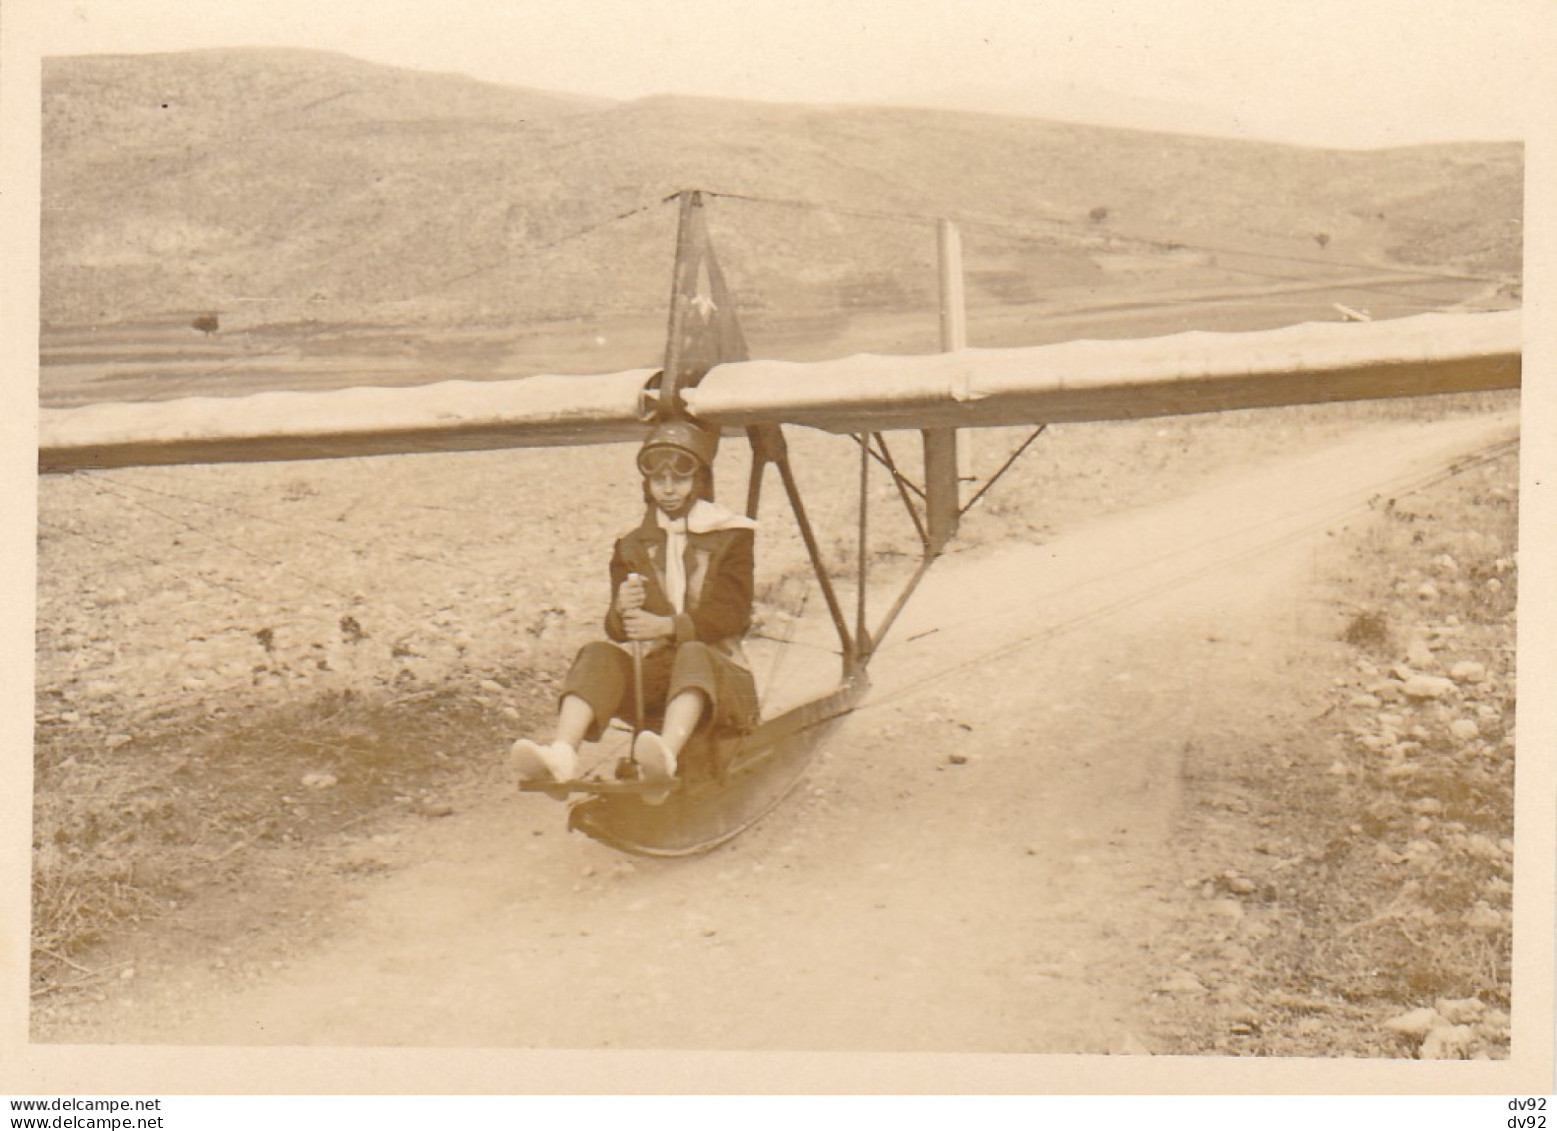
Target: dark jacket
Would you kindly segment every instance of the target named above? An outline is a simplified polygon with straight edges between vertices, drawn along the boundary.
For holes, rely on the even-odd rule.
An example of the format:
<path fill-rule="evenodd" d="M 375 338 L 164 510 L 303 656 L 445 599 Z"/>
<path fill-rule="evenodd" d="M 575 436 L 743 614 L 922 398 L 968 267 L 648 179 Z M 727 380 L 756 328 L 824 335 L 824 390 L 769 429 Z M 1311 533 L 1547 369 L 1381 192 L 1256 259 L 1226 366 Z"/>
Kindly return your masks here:
<path fill-rule="evenodd" d="M 606 635 L 619 642 L 627 640 L 621 618 L 615 607 L 615 594 L 631 572 L 644 576 L 646 585 L 645 611 L 658 615 L 675 617 L 675 645 L 696 641 L 709 644 L 744 665 L 738 642 L 751 625 L 754 582 L 754 532 L 746 528 L 687 534 L 684 562 L 687 585 L 685 611 L 676 615 L 666 591 L 665 569 L 666 533 L 657 525 L 652 508 L 639 526 L 616 541 L 610 565 L 611 602 L 605 620 Z"/>

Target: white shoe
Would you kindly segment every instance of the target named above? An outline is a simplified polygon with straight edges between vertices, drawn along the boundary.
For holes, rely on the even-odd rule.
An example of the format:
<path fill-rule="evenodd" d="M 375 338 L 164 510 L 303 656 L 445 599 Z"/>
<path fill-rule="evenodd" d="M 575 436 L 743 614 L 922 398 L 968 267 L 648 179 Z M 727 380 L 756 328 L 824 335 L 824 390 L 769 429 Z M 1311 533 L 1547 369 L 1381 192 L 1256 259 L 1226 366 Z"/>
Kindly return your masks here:
<path fill-rule="evenodd" d="M 667 785 L 674 780 L 677 767 L 677 757 L 661 736 L 651 731 L 643 731 L 638 736 L 633 749 L 633 755 L 640 769 L 641 779 L 647 783 L 663 783 Z M 641 794 L 643 801 L 650 805 L 661 805 L 671 792 L 667 789 L 653 790 Z"/>
<path fill-rule="evenodd" d="M 548 779 L 561 782 L 574 780 L 577 770 L 577 752 L 570 746 L 560 740 L 544 746 L 528 739 L 519 739 L 510 749 L 510 758 L 523 781 L 543 781 Z"/>

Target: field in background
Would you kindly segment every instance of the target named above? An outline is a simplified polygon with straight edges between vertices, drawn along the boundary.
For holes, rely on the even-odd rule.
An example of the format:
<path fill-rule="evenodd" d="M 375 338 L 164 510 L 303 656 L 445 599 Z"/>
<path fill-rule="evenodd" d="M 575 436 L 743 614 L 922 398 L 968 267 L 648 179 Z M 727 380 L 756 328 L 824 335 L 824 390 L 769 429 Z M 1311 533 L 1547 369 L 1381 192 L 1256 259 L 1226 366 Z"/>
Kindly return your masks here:
<path fill-rule="evenodd" d="M 655 364 L 662 349 L 677 214 L 670 193 L 707 189 L 710 229 L 756 355 L 804 360 L 855 352 L 922 352 L 937 349 L 936 218 L 957 219 L 963 231 L 971 345 L 1033 344 L 1077 336 L 1149 336 L 1183 329 L 1248 328 L 1338 317 L 1331 300 L 1384 317 L 1439 307 L 1515 305 L 1521 268 L 1523 152 L 1516 144 L 1461 144 L 1369 152 L 1315 150 L 984 115 L 900 109 L 807 107 L 668 98 L 610 104 L 391 69 L 320 52 L 239 50 L 48 60 L 45 66 L 42 286 L 44 404 L 306 387 L 601 371 Z"/>
<path fill-rule="evenodd" d="M 593 374 L 657 365 L 663 360 L 664 317 L 580 316 L 568 320 L 448 329 L 316 323 L 198 331 L 187 312 L 153 321 L 102 327 L 45 327 L 41 338 L 40 403 L 46 407 L 68 407 L 101 401 L 142 401 L 194 396 L 238 396 L 276 389 L 315 391 L 364 385 L 398 387 L 448 380 L 505 380 L 542 373 Z M 1166 279 L 1125 280 L 1115 287 L 1057 290 L 1049 301 L 978 306 L 968 311 L 969 343 L 975 347 L 1013 347 L 1087 338 L 1150 337 L 1194 330 L 1249 331 L 1308 321 L 1337 321 L 1337 303 L 1382 319 L 1474 304 L 1480 309 L 1509 307 L 1508 297 L 1488 294 L 1486 285 L 1462 280 L 1373 275 L 1351 287 L 1318 277 L 1307 283 L 1252 287 L 1238 279 L 1173 274 Z M 884 296 L 864 296 L 855 306 L 825 312 L 783 309 L 740 311 L 751 356 L 806 361 L 863 353 L 904 354 L 936 352 L 940 347 L 937 311 L 893 308 Z"/>

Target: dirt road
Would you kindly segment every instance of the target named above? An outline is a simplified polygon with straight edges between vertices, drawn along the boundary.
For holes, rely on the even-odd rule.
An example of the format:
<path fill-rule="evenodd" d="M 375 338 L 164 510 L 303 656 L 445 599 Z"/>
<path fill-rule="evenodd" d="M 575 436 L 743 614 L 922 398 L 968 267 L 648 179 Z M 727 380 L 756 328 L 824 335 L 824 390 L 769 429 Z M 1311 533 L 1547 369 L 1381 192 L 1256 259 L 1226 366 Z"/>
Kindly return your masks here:
<path fill-rule="evenodd" d="M 382 848 L 392 869 L 323 896 L 338 906 L 327 927 L 307 927 L 257 906 L 252 930 L 220 952 L 194 952 L 173 923 L 146 947 L 135 978 L 42 1040 L 175 1043 L 1058 1052 L 1142 1052 L 1142 1010 L 1160 977 L 1146 951 L 1171 933 L 1181 883 L 1171 848 L 1183 748 L 1208 736 L 1244 735 L 1251 753 L 1308 717 L 1324 677 L 1312 655 L 1337 633 L 1336 613 L 1306 585 L 1339 524 L 1367 520 L 1367 500 L 1429 474 L 1453 457 L 1515 433 L 1517 419 L 1508 414 L 1374 428 L 1339 446 L 1252 470 L 1186 499 L 1109 518 L 1042 545 L 951 556 L 932 576 L 873 665 L 874 690 L 784 805 L 750 833 L 705 858 L 674 862 L 629 859 L 565 831 L 561 807 L 496 780 L 456 814 Z"/>

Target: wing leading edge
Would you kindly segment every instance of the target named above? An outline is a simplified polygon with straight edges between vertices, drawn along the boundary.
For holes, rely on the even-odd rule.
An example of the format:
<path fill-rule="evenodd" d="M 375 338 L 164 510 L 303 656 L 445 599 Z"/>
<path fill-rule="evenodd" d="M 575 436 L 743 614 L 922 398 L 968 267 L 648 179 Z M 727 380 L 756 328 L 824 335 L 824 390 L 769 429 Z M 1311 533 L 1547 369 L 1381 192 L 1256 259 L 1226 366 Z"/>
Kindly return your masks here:
<path fill-rule="evenodd" d="M 842 432 L 1113 420 L 1298 404 L 1518 388 L 1521 374 L 1520 311 L 1485 314 L 1430 314 L 1383 322 L 1302 324 L 1268 331 L 1225 333 L 1192 332 L 1152 339 L 1077 341 L 1018 349 L 976 349 L 910 357 L 867 355 L 814 363 L 751 361 L 717 366 L 685 397 L 693 413 L 727 426 L 783 422 Z"/>
<path fill-rule="evenodd" d="M 141 403 L 103 403 L 77 408 L 40 410 L 39 469 L 44 473 L 133 466 L 316 459 L 421 452 L 467 451 L 634 441 L 642 436 L 641 395 L 658 370 L 640 369 L 605 375 L 532 377 L 494 382 L 452 381 L 406 388 L 361 387 L 323 392 L 272 392 L 232 398 L 204 397 Z"/>
<path fill-rule="evenodd" d="M 1322 402 L 1518 388 L 1521 370 L 1520 311 L 1485 314 L 1433 314 L 1383 322 L 1304 324 L 1275 330 L 1234 333 L 1191 332 L 1162 338 L 1072 342 L 1017 349 L 971 349 L 938 355 L 853 357 L 813 363 L 754 361 L 716 365 L 684 397 L 693 414 L 727 428 L 764 423 L 790 423 L 843 432 L 1110 420 Z M 541 376 L 498 382 L 453 381 L 410 388 L 361 388 L 315 393 L 273 392 L 235 398 L 203 398 L 40 411 L 39 468 L 44 472 L 157 464 L 299 460 L 383 454 L 620 442 L 641 437 L 644 391 L 658 371 L 643 369 L 598 376 Z"/>

